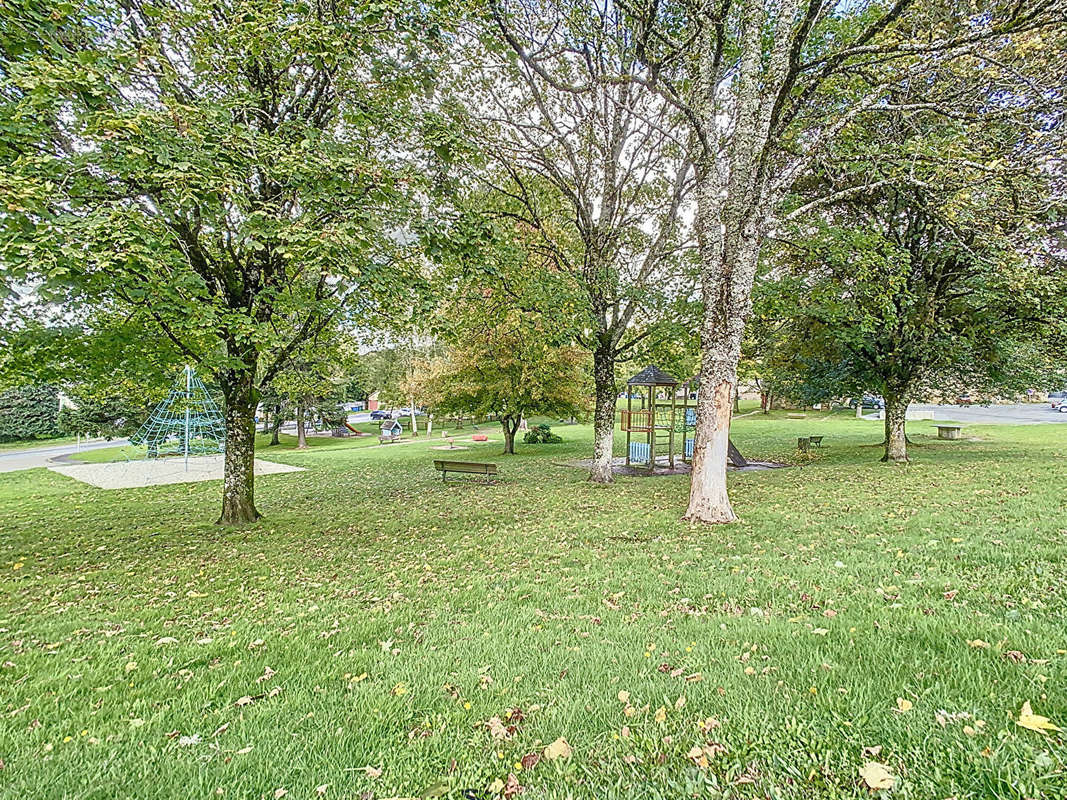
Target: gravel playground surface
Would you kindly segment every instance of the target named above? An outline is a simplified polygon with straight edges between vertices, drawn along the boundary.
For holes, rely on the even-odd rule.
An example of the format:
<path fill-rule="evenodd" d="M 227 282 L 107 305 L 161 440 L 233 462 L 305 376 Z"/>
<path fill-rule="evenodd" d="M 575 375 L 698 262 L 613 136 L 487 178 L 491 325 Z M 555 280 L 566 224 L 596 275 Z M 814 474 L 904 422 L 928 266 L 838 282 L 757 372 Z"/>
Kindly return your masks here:
<path fill-rule="evenodd" d="M 103 489 L 120 489 L 215 480 L 223 479 L 224 456 L 202 456 L 189 458 L 187 470 L 184 458 L 174 458 L 103 463 L 67 464 L 48 467 L 52 471 Z M 255 463 L 255 476 L 302 471 L 303 468 L 256 459 Z"/>

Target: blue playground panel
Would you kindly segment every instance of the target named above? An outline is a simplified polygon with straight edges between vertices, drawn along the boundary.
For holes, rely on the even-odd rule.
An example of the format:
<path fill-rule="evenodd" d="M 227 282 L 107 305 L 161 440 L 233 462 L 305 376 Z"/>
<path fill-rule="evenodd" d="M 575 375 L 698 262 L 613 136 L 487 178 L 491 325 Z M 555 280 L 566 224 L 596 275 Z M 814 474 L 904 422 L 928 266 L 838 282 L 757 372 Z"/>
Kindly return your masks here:
<path fill-rule="evenodd" d="M 629 459 L 631 464 L 645 464 L 649 463 L 650 457 L 650 449 L 648 443 L 635 442 L 631 442 L 629 449 Z"/>
<path fill-rule="evenodd" d="M 685 425 L 690 427 L 695 426 L 696 416 L 696 409 L 686 409 L 685 414 Z"/>
<path fill-rule="evenodd" d="M 686 459 L 690 459 L 693 457 L 694 449 L 694 439 L 690 438 L 686 438 L 684 446 L 684 456 Z"/>

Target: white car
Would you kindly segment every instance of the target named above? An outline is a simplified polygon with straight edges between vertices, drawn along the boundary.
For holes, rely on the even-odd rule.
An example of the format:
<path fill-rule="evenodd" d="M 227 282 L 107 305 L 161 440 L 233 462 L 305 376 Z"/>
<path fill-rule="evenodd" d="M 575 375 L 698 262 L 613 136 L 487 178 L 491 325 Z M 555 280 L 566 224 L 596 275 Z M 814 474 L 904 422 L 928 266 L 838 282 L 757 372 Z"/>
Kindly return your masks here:
<path fill-rule="evenodd" d="M 1067 392 L 1051 392 L 1048 396 L 1052 410 L 1056 410 L 1062 413 L 1067 413 Z"/>

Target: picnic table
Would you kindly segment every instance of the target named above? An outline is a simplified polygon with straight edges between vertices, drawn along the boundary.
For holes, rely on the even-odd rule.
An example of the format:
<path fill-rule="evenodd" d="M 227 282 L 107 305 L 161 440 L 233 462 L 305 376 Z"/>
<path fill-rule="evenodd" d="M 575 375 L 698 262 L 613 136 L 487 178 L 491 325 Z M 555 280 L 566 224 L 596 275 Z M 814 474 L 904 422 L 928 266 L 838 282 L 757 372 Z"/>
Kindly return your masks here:
<path fill-rule="evenodd" d="M 961 425 L 946 424 L 941 425 L 936 425 L 938 432 L 938 438 L 948 440 L 956 440 L 961 438 Z"/>

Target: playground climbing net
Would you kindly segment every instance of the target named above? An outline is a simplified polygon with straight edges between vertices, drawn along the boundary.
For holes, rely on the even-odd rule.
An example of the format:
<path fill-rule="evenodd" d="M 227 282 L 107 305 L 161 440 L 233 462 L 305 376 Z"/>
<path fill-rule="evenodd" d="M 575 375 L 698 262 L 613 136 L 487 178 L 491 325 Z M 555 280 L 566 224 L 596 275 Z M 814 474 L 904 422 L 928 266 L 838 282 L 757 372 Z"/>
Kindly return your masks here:
<path fill-rule="evenodd" d="M 167 396 L 153 411 L 149 418 L 130 439 L 131 444 L 146 446 L 146 457 L 181 456 L 216 454 L 224 451 L 225 427 L 223 415 L 200 379 L 191 366 L 186 366 Z"/>

